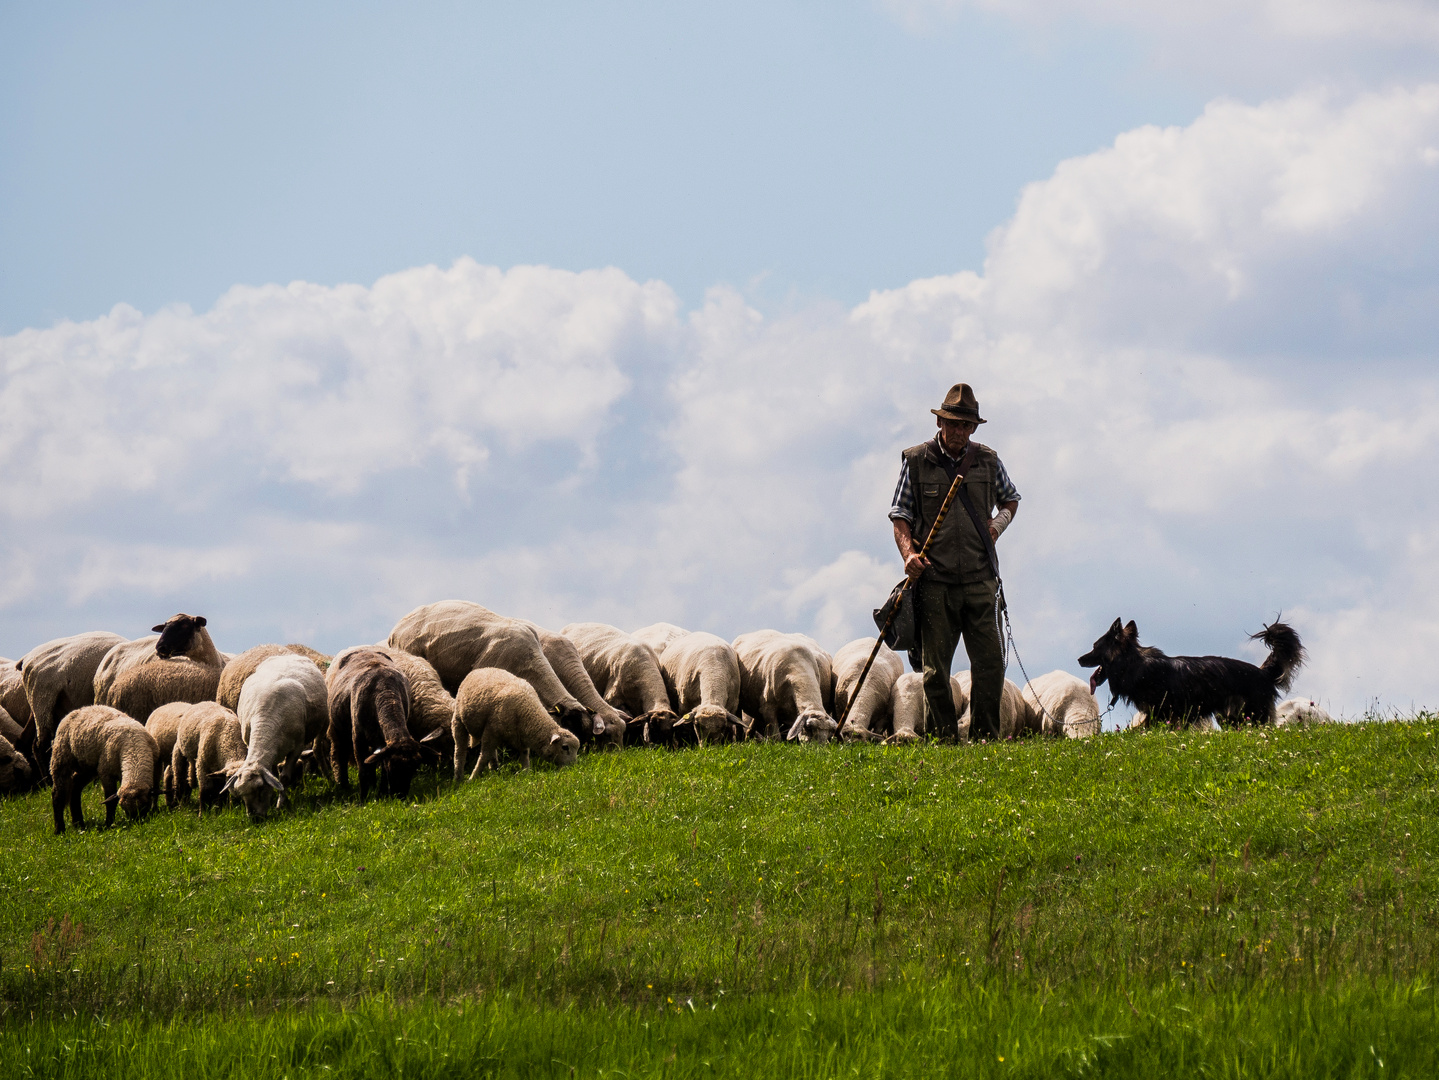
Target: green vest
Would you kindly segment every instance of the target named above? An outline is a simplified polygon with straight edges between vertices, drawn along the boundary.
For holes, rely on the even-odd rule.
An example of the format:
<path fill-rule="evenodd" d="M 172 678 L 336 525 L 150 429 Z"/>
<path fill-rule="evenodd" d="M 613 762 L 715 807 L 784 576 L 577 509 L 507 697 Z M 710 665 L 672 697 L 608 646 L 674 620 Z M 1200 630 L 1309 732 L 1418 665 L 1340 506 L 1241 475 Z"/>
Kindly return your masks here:
<path fill-rule="evenodd" d="M 926 580 L 948 584 L 971 583 L 994 579 L 985 542 L 957 495 L 927 555 L 934 567 L 926 575 Z M 915 499 L 919 519 L 911 526 L 916 549 L 922 546 L 952 484 L 952 475 L 934 440 L 903 451 Z M 987 522 L 996 505 L 997 455 L 988 447 L 970 442 L 977 452 L 975 461 L 967 473 L 962 488 L 981 519 Z"/>

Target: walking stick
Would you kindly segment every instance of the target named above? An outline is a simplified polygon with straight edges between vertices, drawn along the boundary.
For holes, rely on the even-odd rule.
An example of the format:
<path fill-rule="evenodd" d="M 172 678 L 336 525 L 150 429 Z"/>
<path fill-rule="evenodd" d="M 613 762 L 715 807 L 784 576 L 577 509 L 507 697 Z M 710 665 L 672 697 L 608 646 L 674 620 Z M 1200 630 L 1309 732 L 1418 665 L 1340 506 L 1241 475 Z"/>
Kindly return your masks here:
<path fill-rule="evenodd" d="M 875 645 L 869 656 L 838 720 L 838 731 L 842 735 L 845 722 L 864 683 L 881 646 L 901 607 L 900 599 L 912 581 L 907 574 L 896 597 L 896 602 L 879 634 Z M 961 473 L 956 476 L 924 543 L 919 553 L 921 559 L 926 556 L 955 498 L 965 475 Z"/>

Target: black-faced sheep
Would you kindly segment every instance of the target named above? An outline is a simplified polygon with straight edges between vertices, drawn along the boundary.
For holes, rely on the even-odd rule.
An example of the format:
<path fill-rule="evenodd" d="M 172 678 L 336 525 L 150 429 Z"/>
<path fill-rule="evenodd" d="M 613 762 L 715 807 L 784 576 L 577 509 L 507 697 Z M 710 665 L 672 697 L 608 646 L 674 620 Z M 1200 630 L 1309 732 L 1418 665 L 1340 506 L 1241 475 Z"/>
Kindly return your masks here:
<path fill-rule="evenodd" d="M 450 600 L 418 607 L 399 621 L 389 636 L 387 645 L 423 657 L 435 668 L 447 690 L 455 694 L 469 672 L 479 667 L 499 667 L 525 679 L 534 687 L 541 701 L 562 726 L 578 735 L 588 731 L 587 737 L 604 733 L 604 723 L 587 710 L 565 687 L 546 658 L 537 633 L 525 621 L 504 617 L 473 602 Z"/>
<path fill-rule="evenodd" d="M 223 668 L 215 695 L 215 700 L 228 709 L 237 710 L 244 682 L 251 676 L 262 661 L 274 656 L 291 654 L 304 656 L 316 663 L 322 673 L 326 671 L 332 658 L 303 644 L 262 644 L 246 650 L 230 659 Z"/>
<path fill-rule="evenodd" d="M 215 702 L 202 702 L 185 706 L 179 723 L 170 761 L 171 790 L 167 786 L 167 800 L 173 806 L 188 799 L 191 790 L 198 788 L 200 812 L 221 800 L 228 781 L 243 765 L 248 752 L 237 714 Z"/>
<path fill-rule="evenodd" d="M 697 632 L 671 636 L 658 660 L 672 706 L 681 716 L 680 730 L 692 730 L 700 743 L 743 740 L 749 734 L 739 715 L 741 682 L 739 663 L 731 644 L 712 634 Z"/>
<path fill-rule="evenodd" d="M 238 714 L 247 750 L 245 762 L 230 777 L 223 790 L 235 793 L 244 803 L 252 821 L 266 818 L 270 789 L 279 794 L 279 805 L 284 806 L 286 784 L 293 786 L 303 780 L 303 752 L 316 738 L 325 734 L 329 719 L 325 680 L 316 663 L 302 656 L 291 654 L 266 658 L 245 682 L 240 696 Z"/>
<path fill-rule="evenodd" d="M 562 628 L 562 634 L 574 643 L 587 673 L 598 692 L 607 703 L 631 716 L 636 742 L 672 744 L 682 736 L 675 730 L 692 726 L 690 722 L 680 724 L 679 717 L 672 708 L 656 655 L 650 647 L 615 627 L 598 623 L 573 623 Z"/>
<path fill-rule="evenodd" d="M 732 644 L 741 669 L 741 705 L 745 713 L 755 718 L 755 725 L 766 735 L 780 735 L 790 740 L 827 742 L 838 727 L 830 714 L 833 707 L 833 677 L 832 658 L 813 640 L 801 634 L 783 634 L 773 630 L 762 630 L 738 636 Z"/>
<path fill-rule="evenodd" d="M 38 771 L 32 758 L 35 733 L 35 726 L 32 720 L 21 729 L 5 709 L 0 708 L 0 794 L 21 794 L 31 789 L 37 779 Z"/>
<path fill-rule="evenodd" d="M 881 645 L 857 698 L 850 707 L 839 736 L 846 739 L 878 739 L 883 737 L 891 725 L 891 698 L 894 684 L 904 672 L 904 662 L 887 646 Z M 835 683 L 834 707 L 836 718 L 844 714 L 854 688 L 875 644 L 874 638 L 861 638 L 847 644 L 835 654 L 833 664 Z"/>
<path fill-rule="evenodd" d="M 117 802 L 132 821 L 149 814 L 154 802 L 156 746 L 153 739 L 137 721 L 112 708 L 99 704 L 77 709 L 62 720 L 55 733 L 50 766 L 53 781 L 52 804 L 55 834 L 64 833 L 64 809 L 69 805 L 71 821 L 76 828 L 84 828 L 81 804 L 82 789 L 93 779 L 99 779 L 104 792 L 107 826 L 113 824 Z"/>
<path fill-rule="evenodd" d="M 1087 681 L 1062 670 L 1056 670 L 1029 681 L 1023 691 L 1024 699 L 1041 733 L 1047 737 L 1062 738 L 1080 738 L 1097 734 L 1100 728 L 1100 709 Z"/>
<path fill-rule="evenodd" d="M 357 647 L 341 652 L 327 673 L 329 732 L 333 772 L 342 791 L 349 792 L 348 765 L 353 761 L 359 772 L 360 799 L 363 804 L 374 781 L 375 768 L 383 770 L 383 791 L 401 798 L 407 796 L 415 772 L 423 760 L 435 758 L 411 736 L 408 719 L 412 700 L 407 679 L 385 647 Z"/>
<path fill-rule="evenodd" d="M 580 742 L 573 733 L 562 728 L 547 710 L 531 684 L 502 669 L 481 668 L 468 673 L 459 688 L 452 731 L 455 745 L 454 775 L 457 782 L 463 777 L 470 748 L 477 743 L 481 751 L 470 778 L 488 767 L 497 767 L 500 749 L 519 754 L 525 769 L 530 767 L 532 755 L 537 755 L 559 766 L 572 765 L 577 757 Z"/>
<path fill-rule="evenodd" d="M 226 660 L 216 648 L 206 628 L 207 619 L 180 613 L 154 628 L 159 634 L 153 641 L 152 656 L 139 648 L 143 641 L 120 644 L 107 653 L 96 673 L 95 686 L 95 703 L 110 705 L 143 722 L 159 706 L 174 702 L 192 703 L 214 699 Z"/>
<path fill-rule="evenodd" d="M 43 780 L 48 777 L 53 736 L 60 720 L 74 710 L 94 704 L 94 684 L 96 671 L 109 650 L 127 639 L 113 633 L 94 631 L 49 641 L 31 650 L 18 662 L 28 702 L 37 727 L 35 750 Z"/>

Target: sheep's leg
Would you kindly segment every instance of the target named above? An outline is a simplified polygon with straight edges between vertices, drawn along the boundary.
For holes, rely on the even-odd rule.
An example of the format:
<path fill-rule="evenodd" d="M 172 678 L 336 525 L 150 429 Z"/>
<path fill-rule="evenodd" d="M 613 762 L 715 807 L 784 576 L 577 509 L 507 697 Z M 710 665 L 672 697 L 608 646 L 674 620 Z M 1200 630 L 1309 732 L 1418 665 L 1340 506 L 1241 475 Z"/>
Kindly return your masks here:
<path fill-rule="evenodd" d="M 454 766 L 454 782 L 459 783 L 462 779 L 468 755 L 468 732 L 459 718 L 454 718 L 451 723 L 451 732 L 454 744 L 453 762 Z"/>
<path fill-rule="evenodd" d="M 106 813 L 106 819 L 105 823 L 107 828 L 113 826 L 115 818 L 116 802 L 112 801 L 118 790 L 118 784 L 102 779 L 101 784 L 105 801 Z"/>
<path fill-rule="evenodd" d="M 484 768 L 497 767 L 498 763 L 499 738 L 492 728 L 487 728 L 481 737 L 481 753 L 471 777 L 473 780 Z"/>
<path fill-rule="evenodd" d="M 365 764 L 362 758 L 358 767 L 359 779 L 359 803 L 364 804 L 371 789 L 375 784 L 375 765 Z"/>
<path fill-rule="evenodd" d="M 57 776 L 53 778 L 52 799 L 52 807 L 54 818 L 54 830 L 56 835 L 62 835 L 65 830 L 65 821 L 64 817 L 66 805 L 69 800 L 69 778 Z M 72 812 L 72 820 L 76 827 L 80 827 L 79 819 Z"/>
<path fill-rule="evenodd" d="M 334 780 L 341 791 L 348 794 L 350 790 L 350 783 L 348 771 L 349 761 L 352 751 L 352 738 L 349 700 L 345 699 L 336 703 L 331 715 L 329 732 L 330 756 Z"/>
<path fill-rule="evenodd" d="M 75 828 L 81 829 L 85 828 L 81 803 L 82 799 L 83 788 L 88 781 L 89 777 L 81 776 L 77 770 L 70 778 L 68 784 L 71 822 Z"/>

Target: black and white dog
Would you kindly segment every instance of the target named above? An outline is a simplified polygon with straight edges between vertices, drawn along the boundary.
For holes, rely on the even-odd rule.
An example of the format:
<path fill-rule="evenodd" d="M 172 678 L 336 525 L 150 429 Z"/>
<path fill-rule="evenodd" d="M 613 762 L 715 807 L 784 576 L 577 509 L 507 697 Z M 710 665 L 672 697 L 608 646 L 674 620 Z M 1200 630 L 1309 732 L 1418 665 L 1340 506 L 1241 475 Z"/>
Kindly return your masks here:
<path fill-rule="evenodd" d="M 1149 721 L 1181 726 L 1210 716 L 1229 727 L 1245 723 L 1272 724 L 1279 690 L 1288 690 L 1306 655 L 1296 631 L 1278 620 L 1250 637 L 1264 641 L 1271 653 L 1260 667 L 1241 660 L 1215 656 L 1168 656 L 1158 649 L 1139 645 L 1136 623 L 1116 619 L 1108 631 L 1094 643 L 1093 650 L 1078 659 L 1079 665 L 1096 668 L 1090 679 L 1091 692 L 1107 680 L 1115 697 L 1126 700 L 1145 713 Z"/>

